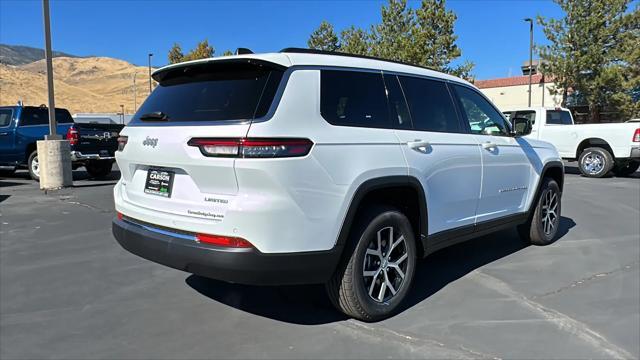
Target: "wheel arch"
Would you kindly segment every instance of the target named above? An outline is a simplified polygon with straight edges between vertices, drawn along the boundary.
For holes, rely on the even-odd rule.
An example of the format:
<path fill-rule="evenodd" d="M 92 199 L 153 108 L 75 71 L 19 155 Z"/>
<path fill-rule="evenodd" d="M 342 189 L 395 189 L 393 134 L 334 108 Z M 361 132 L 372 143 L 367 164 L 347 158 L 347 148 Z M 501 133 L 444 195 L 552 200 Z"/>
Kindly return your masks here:
<path fill-rule="evenodd" d="M 529 213 L 529 217 L 532 216 L 535 205 L 541 191 L 544 179 L 548 177 L 551 178 L 557 182 L 561 193 L 563 192 L 564 180 L 564 166 L 562 162 L 553 160 L 545 164 L 541 172 L 533 199 L 530 203 L 528 211 Z"/>
<path fill-rule="evenodd" d="M 337 238 L 336 246 L 342 253 L 347 245 L 350 233 L 357 220 L 357 214 L 367 206 L 376 203 L 391 205 L 402 208 L 409 208 L 409 213 L 404 212 L 409 219 L 415 234 L 418 254 L 424 253 L 428 222 L 428 212 L 425 193 L 421 184 L 417 178 L 407 175 L 399 175 L 397 176 L 388 176 L 369 179 L 360 184 L 352 197 Z M 403 197 L 393 199 L 393 195 L 399 195 Z"/>
<path fill-rule="evenodd" d="M 615 160 L 615 156 L 611 147 L 606 140 L 599 138 L 595 137 L 591 137 L 583 140 L 580 142 L 576 150 L 576 154 L 575 158 L 578 159 L 580 155 L 586 148 L 593 147 L 599 147 L 604 149 L 608 151 Z"/>
<path fill-rule="evenodd" d="M 37 144 L 34 142 L 26 145 L 25 149 L 24 164 L 28 165 L 28 161 L 30 156 L 32 152 L 37 150 Z"/>

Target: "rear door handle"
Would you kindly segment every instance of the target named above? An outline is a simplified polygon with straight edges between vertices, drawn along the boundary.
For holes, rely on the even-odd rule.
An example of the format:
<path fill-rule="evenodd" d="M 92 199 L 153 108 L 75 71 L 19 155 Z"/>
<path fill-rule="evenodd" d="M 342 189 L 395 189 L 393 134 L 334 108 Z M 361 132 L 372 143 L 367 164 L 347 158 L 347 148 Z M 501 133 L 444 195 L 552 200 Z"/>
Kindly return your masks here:
<path fill-rule="evenodd" d="M 430 143 L 428 141 L 424 141 L 420 139 L 416 139 L 416 140 L 408 142 L 407 143 L 407 144 L 410 148 L 419 152 L 426 152 L 427 148 L 430 147 Z"/>
<path fill-rule="evenodd" d="M 5 136 L 9 134 L 8 132 L 2 132 L 1 131 L 0 136 Z"/>
<path fill-rule="evenodd" d="M 482 145 L 483 149 L 490 150 L 496 149 L 497 147 L 497 145 L 495 143 L 491 142 L 487 141 L 489 142 L 484 142 Z"/>

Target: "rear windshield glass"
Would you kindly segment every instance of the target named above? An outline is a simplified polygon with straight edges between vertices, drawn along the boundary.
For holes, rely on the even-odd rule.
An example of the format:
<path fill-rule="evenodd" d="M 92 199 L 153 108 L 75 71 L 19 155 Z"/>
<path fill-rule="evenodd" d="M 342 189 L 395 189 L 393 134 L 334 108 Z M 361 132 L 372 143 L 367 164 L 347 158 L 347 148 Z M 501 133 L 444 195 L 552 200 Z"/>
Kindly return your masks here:
<path fill-rule="evenodd" d="M 20 117 L 20 126 L 39 125 L 48 125 L 49 121 L 48 108 L 42 107 L 26 107 L 22 109 L 22 113 Z M 73 119 L 68 110 L 55 108 L 55 116 L 57 124 L 69 123 L 73 123 Z"/>
<path fill-rule="evenodd" d="M 265 116 L 269 109 L 282 76 L 282 71 L 246 63 L 229 63 L 212 65 L 208 64 L 178 69 L 168 73 L 163 77 L 157 87 L 143 104 L 134 116 L 132 123 L 200 122 L 209 121 L 236 120 L 248 120 Z M 144 116 L 153 113 L 155 117 Z M 164 121 L 158 118 L 164 116 Z"/>
<path fill-rule="evenodd" d="M 567 111 L 556 110 L 550 111 L 549 110 L 545 113 L 547 113 L 547 119 L 546 123 L 548 124 L 565 125 L 570 125 L 572 124 L 571 117 L 570 113 Z"/>

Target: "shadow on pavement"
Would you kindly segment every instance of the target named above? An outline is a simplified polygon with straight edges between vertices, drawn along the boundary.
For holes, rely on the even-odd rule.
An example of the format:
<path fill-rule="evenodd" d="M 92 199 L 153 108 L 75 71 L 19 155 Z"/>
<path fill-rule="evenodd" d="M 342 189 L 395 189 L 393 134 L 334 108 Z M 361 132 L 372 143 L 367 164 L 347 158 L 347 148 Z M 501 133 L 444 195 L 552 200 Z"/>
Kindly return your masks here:
<path fill-rule="evenodd" d="M 0 203 L 6 200 L 11 196 L 9 195 L 0 195 Z"/>
<path fill-rule="evenodd" d="M 251 286 L 227 283 L 198 276 L 192 274 L 185 281 L 191 288 L 213 300 L 246 312 L 284 322 L 306 325 L 313 325 L 329 323 L 348 319 L 344 315 L 334 309 L 327 296 L 322 285 L 274 286 L 269 287 Z M 519 251 L 528 246 L 520 238 L 514 228 L 498 232 L 449 247 L 432 254 L 419 262 L 412 287 L 402 311 L 407 310 L 433 295 L 450 283 L 478 268 Z M 571 218 L 561 217 L 558 240 L 567 234 L 576 224 Z"/>

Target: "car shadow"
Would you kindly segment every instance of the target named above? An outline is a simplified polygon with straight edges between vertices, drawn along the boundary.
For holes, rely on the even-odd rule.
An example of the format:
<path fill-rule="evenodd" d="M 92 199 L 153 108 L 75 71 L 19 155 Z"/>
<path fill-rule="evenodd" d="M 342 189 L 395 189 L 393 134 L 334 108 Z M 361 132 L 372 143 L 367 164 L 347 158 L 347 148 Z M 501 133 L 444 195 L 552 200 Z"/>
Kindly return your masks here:
<path fill-rule="evenodd" d="M 324 290 L 323 285 L 275 286 L 252 286 L 228 283 L 192 275 L 185 280 L 186 284 L 199 293 L 215 301 L 252 314 L 284 322 L 303 325 L 316 325 L 345 320 L 346 316 L 334 309 Z M 481 237 L 437 251 L 419 262 L 411 291 L 401 311 L 405 311 L 427 299 L 448 285 L 476 269 L 517 252 L 529 246 L 521 240 L 514 228 Z M 566 235 L 576 224 L 572 219 L 562 216 L 560 223 L 558 239 Z"/>

